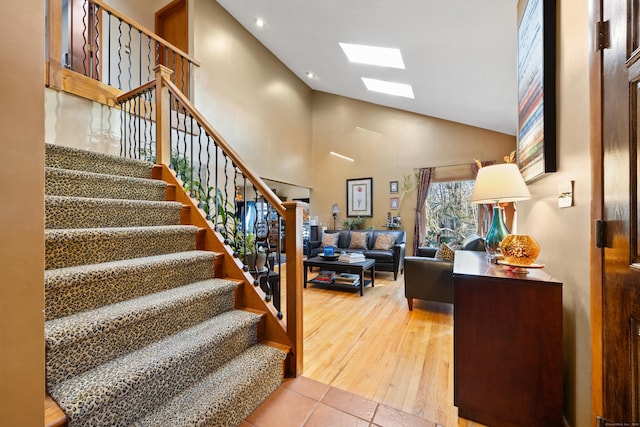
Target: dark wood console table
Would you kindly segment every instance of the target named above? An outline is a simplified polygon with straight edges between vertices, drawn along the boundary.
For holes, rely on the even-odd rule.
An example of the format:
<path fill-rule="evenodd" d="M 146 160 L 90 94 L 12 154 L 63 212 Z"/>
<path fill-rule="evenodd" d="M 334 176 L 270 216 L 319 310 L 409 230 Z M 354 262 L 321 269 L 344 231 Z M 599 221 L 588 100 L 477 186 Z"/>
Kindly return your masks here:
<path fill-rule="evenodd" d="M 456 251 L 453 274 L 454 286 L 454 404 L 459 408 L 459 416 L 494 427 L 507 426 L 561 426 L 563 409 L 562 400 L 562 284 L 542 269 L 530 269 L 528 274 L 515 274 L 509 267 L 488 263 L 484 252 Z"/>

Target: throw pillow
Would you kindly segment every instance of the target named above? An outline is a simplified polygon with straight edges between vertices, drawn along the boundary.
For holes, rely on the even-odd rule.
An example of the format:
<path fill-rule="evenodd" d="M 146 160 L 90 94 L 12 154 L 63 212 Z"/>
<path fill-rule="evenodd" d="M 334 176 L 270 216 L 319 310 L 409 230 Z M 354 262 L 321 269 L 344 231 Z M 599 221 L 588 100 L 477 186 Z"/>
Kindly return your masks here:
<path fill-rule="evenodd" d="M 456 250 L 460 249 L 459 245 L 450 244 L 442 243 L 436 253 L 435 258 L 444 260 L 449 261 L 454 261 L 455 251 Z"/>
<path fill-rule="evenodd" d="M 393 248 L 395 242 L 397 237 L 396 235 L 388 234 L 383 233 L 378 235 L 375 242 L 373 250 L 389 250 Z"/>
<path fill-rule="evenodd" d="M 332 246 L 337 246 L 338 239 L 339 237 L 339 233 L 324 233 L 322 239 L 322 245 L 323 247 Z"/>
<path fill-rule="evenodd" d="M 367 244 L 368 232 L 351 232 L 351 239 L 350 243 L 349 248 L 356 249 L 368 249 Z"/>

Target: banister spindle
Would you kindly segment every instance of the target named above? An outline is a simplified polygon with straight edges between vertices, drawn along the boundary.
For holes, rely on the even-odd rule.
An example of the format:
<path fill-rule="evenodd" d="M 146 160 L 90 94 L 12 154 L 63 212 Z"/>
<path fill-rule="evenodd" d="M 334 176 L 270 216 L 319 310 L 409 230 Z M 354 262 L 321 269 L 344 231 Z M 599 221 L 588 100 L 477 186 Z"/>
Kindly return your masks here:
<path fill-rule="evenodd" d="M 146 36 L 147 40 L 147 81 L 151 81 L 151 52 L 152 50 L 151 45 L 151 41 L 152 39 L 148 36 Z"/>
<path fill-rule="evenodd" d="M 126 89 L 129 90 L 133 89 L 132 82 L 132 65 L 131 56 L 132 34 L 132 25 L 128 23 L 127 22 L 128 28 L 128 48 L 129 50 L 127 54 L 128 56 L 128 85 Z M 124 88 L 119 88 L 122 89 Z"/>
<path fill-rule="evenodd" d="M 117 65 L 118 73 L 117 78 L 118 84 L 118 88 L 122 88 L 121 78 L 122 72 L 121 64 L 122 62 L 122 51 L 123 47 L 122 42 L 122 19 L 118 18 L 118 44 L 117 53 L 118 58 Z"/>
<path fill-rule="evenodd" d="M 207 219 L 211 221 L 211 204 L 210 206 L 211 200 L 211 155 L 210 151 L 211 145 L 211 139 L 207 132 L 206 137 L 207 138 L 206 151 L 207 157 L 205 174 L 206 172 L 206 197 L 208 209 L 207 210 Z M 202 129 L 199 130 L 202 132 Z M 217 213 L 217 209 L 215 212 Z"/>
<path fill-rule="evenodd" d="M 99 5 L 94 4 L 93 11 L 92 19 L 93 27 L 95 28 L 94 35 L 94 42 L 91 56 L 92 64 L 92 69 L 91 73 L 93 78 L 100 81 L 100 76 L 99 72 L 100 68 L 100 57 L 101 53 L 100 46 L 100 36 L 99 17 L 100 9 Z M 95 71 L 95 77 L 93 75 Z"/>
<path fill-rule="evenodd" d="M 83 75 L 88 76 L 87 67 L 87 58 L 88 46 L 90 38 L 89 29 L 89 19 L 88 14 L 89 2 L 85 1 L 83 5 L 83 16 L 82 20 L 83 26 L 82 36 L 83 40 L 83 49 L 82 47 L 83 55 L 83 71 L 84 69 Z"/>
<path fill-rule="evenodd" d="M 139 83 L 140 87 L 143 84 L 142 79 L 142 32 L 139 28 L 138 33 L 138 52 L 139 60 L 138 58 Z"/>
<path fill-rule="evenodd" d="M 194 175 L 194 145 L 193 122 L 193 117 L 189 112 L 190 124 L 189 132 L 190 138 L 190 169 L 189 167 L 191 187 L 190 192 L 191 197 L 197 194 L 195 187 L 194 189 L 195 184 Z M 185 110 L 185 114 L 187 114 L 186 109 Z"/>
<path fill-rule="evenodd" d="M 223 150 L 224 162 L 224 174 L 225 178 L 224 189 L 225 189 L 224 193 L 225 195 L 223 203 L 223 208 L 227 213 L 226 209 L 228 209 L 229 199 L 228 191 L 229 185 L 228 166 L 229 158 Z M 230 237 L 231 238 L 228 228 L 227 222 L 231 219 L 235 222 L 235 218 L 228 218 L 225 212 L 224 220 L 225 218 L 224 225 L 224 234 L 226 239 L 225 244 L 231 245 Z M 234 189 L 235 192 L 235 186 Z"/>
<path fill-rule="evenodd" d="M 108 21 L 107 26 L 108 30 L 107 43 L 107 52 L 106 59 L 108 60 L 107 75 L 107 79 L 108 85 L 111 85 L 111 49 L 111 21 L 112 15 L 111 10 L 107 12 L 108 17 Z"/>

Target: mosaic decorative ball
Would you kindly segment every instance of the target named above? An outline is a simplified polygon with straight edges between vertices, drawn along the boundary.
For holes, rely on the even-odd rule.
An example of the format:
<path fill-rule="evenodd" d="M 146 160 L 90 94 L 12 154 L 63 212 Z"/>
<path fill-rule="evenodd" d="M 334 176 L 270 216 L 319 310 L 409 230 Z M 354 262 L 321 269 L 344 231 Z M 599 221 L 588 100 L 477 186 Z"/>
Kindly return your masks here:
<path fill-rule="evenodd" d="M 501 251 L 505 261 L 511 264 L 530 265 L 534 263 L 538 256 L 540 251 L 539 243 L 529 235 L 513 234 L 509 234 L 504 238 L 500 244 Z"/>

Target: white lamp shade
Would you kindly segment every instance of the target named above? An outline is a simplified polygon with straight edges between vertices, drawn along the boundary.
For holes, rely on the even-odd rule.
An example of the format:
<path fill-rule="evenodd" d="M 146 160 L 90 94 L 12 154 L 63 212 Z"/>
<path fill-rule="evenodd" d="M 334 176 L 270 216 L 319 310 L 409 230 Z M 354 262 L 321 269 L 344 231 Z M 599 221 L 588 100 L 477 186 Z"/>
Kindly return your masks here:
<path fill-rule="evenodd" d="M 517 201 L 530 199 L 531 195 L 516 164 L 509 163 L 483 167 L 479 169 L 472 194 L 470 200 L 471 203 L 480 204 Z"/>
<path fill-rule="evenodd" d="M 331 209 L 331 213 L 334 214 L 340 213 L 340 210 L 337 203 L 335 205 L 334 203 Z"/>

